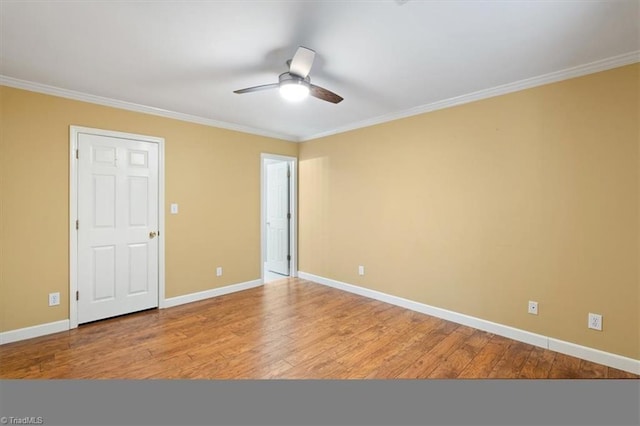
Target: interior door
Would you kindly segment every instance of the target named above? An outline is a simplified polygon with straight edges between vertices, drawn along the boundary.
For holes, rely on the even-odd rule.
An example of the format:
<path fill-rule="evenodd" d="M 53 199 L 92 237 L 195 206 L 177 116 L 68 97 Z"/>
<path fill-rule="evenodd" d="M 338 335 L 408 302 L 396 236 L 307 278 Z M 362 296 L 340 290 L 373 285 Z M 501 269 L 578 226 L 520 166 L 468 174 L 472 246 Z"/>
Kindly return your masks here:
<path fill-rule="evenodd" d="M 158 145 L 154 143 L 121 138 L 80 133 L 78 143 L 78 323 L 83 323 L 151 308 L 158 306 L 158 166 Z"/>
<path fill-rule="evenodd" d="M 289 180 L 290 173 L 288 161 L 268 163 L 266 177 L 267 181 L 266 224 L 267 235 L 266 254 L 266 266 L 269 271 L 288 276 L 289 272 Z"/>

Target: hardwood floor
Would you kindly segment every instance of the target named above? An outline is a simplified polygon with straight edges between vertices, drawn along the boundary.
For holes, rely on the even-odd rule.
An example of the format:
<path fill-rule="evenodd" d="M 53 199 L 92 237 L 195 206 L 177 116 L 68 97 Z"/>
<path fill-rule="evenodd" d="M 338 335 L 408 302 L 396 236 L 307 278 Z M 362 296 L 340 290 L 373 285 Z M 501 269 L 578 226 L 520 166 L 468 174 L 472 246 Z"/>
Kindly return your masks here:
<path fill-rule="evenodd" d="M 0 346 L 0 377 L 33 379 L 52 378 L 93 379 L 123 378 L 134 379 L 167 378 L 198 379 L 325 379 L 506 378 L 640 378 L 629 373 L 550 351 L 422 314 L 299 279 L 286 279 L 249 290 L 163 310 L 152 310 L 84 325 L 70 331 Z"/>

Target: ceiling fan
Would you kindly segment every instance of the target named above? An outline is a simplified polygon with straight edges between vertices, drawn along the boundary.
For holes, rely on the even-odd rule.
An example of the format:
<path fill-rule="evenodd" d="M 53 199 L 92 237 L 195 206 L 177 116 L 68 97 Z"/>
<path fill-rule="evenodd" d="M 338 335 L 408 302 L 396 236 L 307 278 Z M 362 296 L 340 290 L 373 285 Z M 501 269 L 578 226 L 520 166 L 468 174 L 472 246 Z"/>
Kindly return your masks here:
<path fill-rule="evenodd" d="M 270 89 L 279 88 L 281 95 L 286 99 L 293 101 L 298 101 L 303 99 L 310 95 L 319 99 L 336 104 L 342 101 L 342 97 L 326 89 L 316 85 L 311 84 L 309 75 L 315 56 L 315 51 L 302 46 L 300 46 L 292 59 L 286 62 L 290 70 L 279 75 L 279 82 L 275 83 L 251 87 L 233 91 L 237 94 L 241 94 Z"/>

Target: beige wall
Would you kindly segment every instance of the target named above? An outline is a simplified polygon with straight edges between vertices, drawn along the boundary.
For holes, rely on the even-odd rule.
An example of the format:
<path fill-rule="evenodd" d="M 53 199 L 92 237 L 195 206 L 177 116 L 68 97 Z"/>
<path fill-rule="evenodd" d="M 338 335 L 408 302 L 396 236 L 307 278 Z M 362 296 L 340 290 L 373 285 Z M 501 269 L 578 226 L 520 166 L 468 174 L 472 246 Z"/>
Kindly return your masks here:
<path fill-rule="evenodd" d="M 307 272 L 640 360 L 639 207 L 639 64 L 625 67 L 307 142 L 300 146 L 299 270 Z M 587 312 L 603 314 L 604 332 L 587 330 Z M 539 301 L 539 316 L 527 315 L 527 300 Z M 357 276 L 357 265 L 366 266 L 366 276 Z"/>
<path fill-rule="evenodd" d="M 166 214 L 166 297 L 175 297 L 260 277 L 259 200 L 259 154 L 265 152 L 296 156 L 300 153 L 299 250 L 300 270 L 614 353 L 640 359 L 640 135 L 640 68 L 638 64 L 312 141 L 297 144 L 19 90 L 0 86 L 0 332 L 68 318 L 69 125 L 78 125 L 164 137 L 166 141 L 166 203 L 180 203 L 180 215 Z M 604 315 L 603 333 L 585 328 L 588 311 Z M 47 293 L 60 290 L 63 304 L 48 308 Z M 538 300 L 541 314 L 532 317 L 526 313 L 527 300 Z M 224 277 L 215 278 L 214 267 L 224 266 Z M 366 276 L 357 276 L 357 264 L 366 266 Z"/>
<path fill-rule="evenodd" d="M 0 332 L 68 319 L 69 253 L 69 125 L 76 125 L 165 137 L 166 172 L 165 176 L 166 224 L 166 297 L 173 297 L 260 278 L 260 152 L 297 156 L 298 144 L 55 97 L 0 86 Z M 47 294 L 60 291 L 62 303 L 56 307 L 47 307 Z M 180 204 L 179 215 L 170 215 L 167 208 L 172 201 Z M 215 266 L 224 266 L 224 276 L 217 278 L 215 274 Z"/>

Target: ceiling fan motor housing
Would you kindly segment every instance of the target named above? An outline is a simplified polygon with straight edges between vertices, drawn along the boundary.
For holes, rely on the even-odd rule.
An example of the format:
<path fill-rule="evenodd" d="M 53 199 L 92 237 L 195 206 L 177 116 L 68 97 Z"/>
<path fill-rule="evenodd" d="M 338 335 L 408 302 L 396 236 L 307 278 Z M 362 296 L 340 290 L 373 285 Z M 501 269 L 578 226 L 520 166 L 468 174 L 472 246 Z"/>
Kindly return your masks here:
<path fill-rule="evenodd" d="M 280 86 L 288 84 L 297 84 L 309 87 L 310 83 L 309 75 L 305 78 L 293 74 L 286 72 L 279 75 L 279 82 Z"/>

